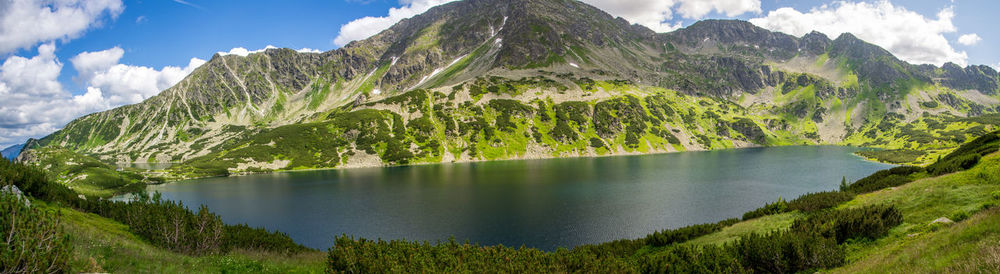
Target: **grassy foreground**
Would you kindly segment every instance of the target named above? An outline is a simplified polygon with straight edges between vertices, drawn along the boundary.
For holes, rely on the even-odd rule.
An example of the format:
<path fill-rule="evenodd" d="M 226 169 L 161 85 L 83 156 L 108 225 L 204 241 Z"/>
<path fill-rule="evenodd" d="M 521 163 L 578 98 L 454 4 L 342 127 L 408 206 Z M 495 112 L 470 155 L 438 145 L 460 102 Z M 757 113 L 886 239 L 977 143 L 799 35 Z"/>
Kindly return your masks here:
<path fill-rule="evenodd" d="M 823 256 L 828 263 L 797 268 L 801 271 L 860 272 L 990 272 L 1000 268 L 1000 196 L 1000 153 L 995 152 L 1000 140 L 996 132 L 990 139 L 979 138 L 927 168 L 910 168 L 901 173 L 884 172 L 845 186 L 846 190 L 863 188 L 847 202 L 837 202 L 832 208 L 804 211 L 794 210 L 796 201 L 780 201 L 754 211 L 742 221 L 728 220 L 718 223 L 658 232 L 642 239 L 624 240 L 551 252 L 490 246 L 482 247 L 448 243 L 433 245 L 400 241 L 378 242 L 341 238 L 329 252 L 311 251 L 292 253 L 237 248 L 202 255 L 172 251 L 156 245 L 136 234 L 134 229 L 117 221 L 38 199 L 32 200 L 34 210 L 57 212 L 65 232 L 71 239 L 72 253 L 69 272 L 237 273 L 309 273 L 343 270 L 403 269 L 428 272 L 484 269 L 489 266 L 504 265 L 511 271 L 534 269 L 546 272 L 560 272 L 578 270 L 638 272 L 681 271 L 761 272 L 760 260 L 745 252 L 773 244 L 783 249 Z M 873 236 L 824 238 L 798 232 L 813 225 L 837 224 L 845 214 L 838 213 L 865 212 L 886 207 L 901 217 Z M 836 247 L 810 245 L 812 240 L 827 241 Z M 531 262 L 535 268 L 520 267 L 517 262 Z M 955 223 L 934 223 L 944 216 Z M 433 261 L 434 265 L 413 265 L 426 260 Z M 405 248 L 406 257 L 393 257 Z M 683 265 L 689 261 L 699 261 L 699 265 Z"/>
<path fill-rule="evenodd" d="M 236 250 L 223 254 L 204 256 L 193 256 L 174 252 L 154 246 L 130 232 L 128 227 L 113 220 L 90 213 L 85 213 L 72 209 L 37 201 L 36 205 L 45 210 L 55 210 L 61 214 L 65 230 L 71 237 L 74 250 L 71 265 L 71 272 L 151 273 L 320 273 L 323 269 L 323 253 L 318 251 L 306 252 L 290 255 L 275 252 Z"/>

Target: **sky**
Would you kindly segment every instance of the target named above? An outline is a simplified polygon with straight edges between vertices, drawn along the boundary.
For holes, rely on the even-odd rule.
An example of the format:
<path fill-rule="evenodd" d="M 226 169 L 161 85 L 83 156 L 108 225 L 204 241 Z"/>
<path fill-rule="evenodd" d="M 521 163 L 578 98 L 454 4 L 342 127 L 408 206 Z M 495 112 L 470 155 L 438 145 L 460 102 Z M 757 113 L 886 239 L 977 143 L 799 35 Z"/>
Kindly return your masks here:
<path fill-rule="evenodd" d="M 0 0 L 0 148 L 48 135 L 80 116 L 142 101 L 177 83 L 216 53 L 245 55 L 268 47 L 290 48 L 304 52 L 328 51 L 375 34 L 397 22 L 451 0 L 288 0 L 284 1 L 124 0 Z M 798 36 L 817 30 L 833 39 L 846 31 L 886 49 L 910 63 L 941 65 L 949 61 L 960 65 L 981 64 L 1000 67 L 1000 33 L 992 22 L 995 11 L 1000 10 L 1000 1 L 986 0 L 845 0 L 580 0 L 614 15 L 663 33 L 688 26 L 701 19 L 728 18 L 747 20 L 761 27 Z"/>

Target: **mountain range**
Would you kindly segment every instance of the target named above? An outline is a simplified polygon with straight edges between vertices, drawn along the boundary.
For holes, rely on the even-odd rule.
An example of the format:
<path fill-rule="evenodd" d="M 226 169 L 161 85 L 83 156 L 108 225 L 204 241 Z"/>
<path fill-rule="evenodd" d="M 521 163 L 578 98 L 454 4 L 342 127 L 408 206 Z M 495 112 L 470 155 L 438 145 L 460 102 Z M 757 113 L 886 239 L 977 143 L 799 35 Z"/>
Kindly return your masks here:
<path fill-rule="evenodd" d="M 246 56 L 217 54 L 176 85 L 143 102 L 80 117 L 49 136 L 29 142 L 20 160 L 34 162 L 71 153 L 108 162 L 175 162 L 168 170 L 144 173 L 137 181 L 166 180 L 280 170 L 353 167 L 427 163 L 650 153 L 761 146 L 831 144 L 887 148 L 898 163 L 927 163 L 970 139 L 1000 127 L 1000 74 L 989 66 L 915 65 L 900 60 L 884 49 L 846 33 L 832 39 L 817 31 L 798 37 L 767 30 L 740 20 L 704 20 L 670 33 L 658 33 L 574 0 L 467 0 L 445 4 L 398 23 L 376 35 L 324 53 L 303 53 L 288 49 L 270 49 Z"/>
<path fill-rule="evenodd" d="M 4 158 L 11 159 L 11 160 L 16 158 L 21 151 L 24 146 L 24 144 L 16 144 L 18 145 L 13 145 L 8 147 L 4 149 L 0 153 L 0 154 Z"/>

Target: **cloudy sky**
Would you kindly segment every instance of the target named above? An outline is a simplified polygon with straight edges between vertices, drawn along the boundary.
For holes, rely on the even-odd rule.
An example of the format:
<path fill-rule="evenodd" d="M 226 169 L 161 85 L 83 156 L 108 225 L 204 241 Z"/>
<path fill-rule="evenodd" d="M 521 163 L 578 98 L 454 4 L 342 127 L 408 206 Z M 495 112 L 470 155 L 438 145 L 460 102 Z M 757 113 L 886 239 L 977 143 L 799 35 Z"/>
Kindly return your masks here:
<path fill-rule="evenodd" d="M 82 115 L 142 101 L 175 84 L 217 52 L 242 55 L 271 46 L 291 48 L 302 51 L 323 51 L 335 49 L 351 41 L 368 37 L 403 19 L 450 0 L 323 0 L 255 1 L 151 0 L 133 1 L 111 0 L 0 0 L 0 148 L 49 134 Z M 846 31 L 885 48 L 906 61 L 939 65 L 949 61 L 960 65 L 985 64 L 1000 68 L 1000 52 L 993 50 L 1000 46 L 1000 33 L 995 26 L 995 11 L 1000 10 L 1000 1 L 924 0 L 891 1 L 883 0 L 801 0 L 581 0 L 615 15 L 660 32 L 667 32 L 706 18 L 739 18 L 765 28 L 798 36 L 817 30 L 833 38 Z"/>

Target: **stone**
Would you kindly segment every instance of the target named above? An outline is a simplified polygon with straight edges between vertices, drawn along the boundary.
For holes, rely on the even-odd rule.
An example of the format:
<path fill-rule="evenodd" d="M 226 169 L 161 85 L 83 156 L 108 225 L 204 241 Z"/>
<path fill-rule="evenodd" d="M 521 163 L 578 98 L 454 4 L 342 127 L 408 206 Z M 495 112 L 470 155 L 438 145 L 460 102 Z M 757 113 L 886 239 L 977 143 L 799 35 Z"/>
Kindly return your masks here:
<path fill-rule="evenodd" d="M 937 219 L 936 219 L 930 223 L 931 225 L 938 224 L 944 224 L 946 225 L 954 223 L 955 222 L 946 217 L 941 217 Z"/>
<path fill-rule="evenodd" d="M 8 185 L 0 189 L 0 194 L 5 195 L 11 195 L 15 197 L 15 198 L 24 202 L 25 206 L 30 207 L 30 203 L 29 199 L 25 196 L 24 195 L 22 191 L 14 185 Z"/>

